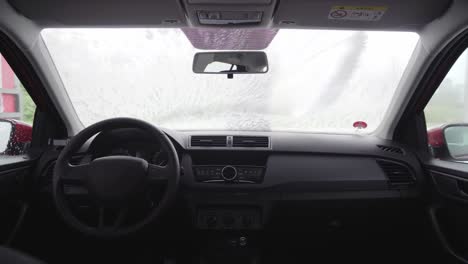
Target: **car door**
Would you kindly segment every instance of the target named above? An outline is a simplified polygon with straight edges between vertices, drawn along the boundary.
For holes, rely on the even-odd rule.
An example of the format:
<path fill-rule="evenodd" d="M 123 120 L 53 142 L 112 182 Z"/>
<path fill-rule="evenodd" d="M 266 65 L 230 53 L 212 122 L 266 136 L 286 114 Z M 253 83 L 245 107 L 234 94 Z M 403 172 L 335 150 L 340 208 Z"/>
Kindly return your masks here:
<path fill-rule="evenodd" d="M 21 82 L 4 56 L 0 53 L 0 208 L 1 212 L 0 223 L 0 238 L 3 243 L 10 243 L 12 238 L 27 210 L 27 180 L 30 176 L 32 171 L 35 159 L 29 152 L 32 141 L 33 122 L 36 106 Z"/>
<path fill-rule="evenodd" d="M 38 175 L 41 168 L 38 163 L 44 151 L 51 147 L 55 139 L 63 139 L 67 138 L 67 132 L 59 115 L 32 65 L 24 54 L 7 35 L 0 31 L 0 244 L 11 244 L 21 227 L 21 223 L 26 218 L 30 201 L 34 199 L 34 192 Z"/>
<path fill-rule="evenodd" d="M 452 255 L 454 259 L 462 263 L 468 263 L 468 48 L 468 42 L 466 36 L 451 44 L 439 54 L 438 60 L 429 68 L 424 80 L 412 100 L 413 104 L 409 106 L 402 118 L 395 134 L 395 138 L 405 141 L 416 149 L 427 176 L 427 190 L 425 198 L 427 202 L 427 211 L 435 236 L 448 254 Z"/>

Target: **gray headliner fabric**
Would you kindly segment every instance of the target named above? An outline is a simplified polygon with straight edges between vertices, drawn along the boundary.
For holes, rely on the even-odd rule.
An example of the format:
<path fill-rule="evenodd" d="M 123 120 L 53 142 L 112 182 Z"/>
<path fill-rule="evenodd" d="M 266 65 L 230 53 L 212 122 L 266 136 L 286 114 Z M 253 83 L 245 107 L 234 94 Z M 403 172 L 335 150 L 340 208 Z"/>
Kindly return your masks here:
<path fill-rule="evenodd" d="M 290 0 L 281 2 L 274 18 L 274 24 L 281 25 L 281 21 L 293 21 L 297 27 L 335 28 L 366 29 L 375 29 L 416 30 L 443 14 L 451 4 L 451 0 L 386 0 L 382 1 L 364 0 L 349 0 L 341 1 L 319 0 L 310 1 L 306 0 Z M 388 8 L 381 20 L 372 22 L 367 21 L 332 20 L 328 18 L 328 14 L 332 6 L 338 6 L 384 6 Z"/>
<path fill-rule="evenodd" d="M 329 0 L 289 0 L 279 2 L 274 16 L 273 27 L 297 27 L 332 28 L 404 30 L 416 31 L 426 24 L 442 15 L 450 5 L 451 0 L 386 0 L 382 1 L 362 0 L 343 0 L 338 2 Z M 167 0 L 152 1 L 144 0 L 83 0 L 79 1 L 73 0 L 44 0 L 40 1 L 20 0 L 9 0 L 10 4 L 20 13 L 45 27 L 70 26 L 117 26 L 121 25 L 144 26 L 164 26 L 179 27 L 194 23 L 188 22 L 179 1 Z M 328 19 L 328 14 L 332 6 L 336 5 L 351 6 L 386 6 L 388 9 L 380 21 L 371 22 L 357 21 L 344 21 Z M 220 5 L 202 4 L 195 6 L 191 5 L 192 1 L 186 2 L 185 10 L 249 10 L 262 10 L 262 5 L 254 5 L 246 6 L 237 4 L 227 4 L 225 0 Z M 273 8 L 263 4 L 265 12 Z M 201 1 L 205 3 L 210 1 Z M 260 1 L 266 3 L 269 1 Z M 288 21 L 287 25 L 284 21 Z"/>

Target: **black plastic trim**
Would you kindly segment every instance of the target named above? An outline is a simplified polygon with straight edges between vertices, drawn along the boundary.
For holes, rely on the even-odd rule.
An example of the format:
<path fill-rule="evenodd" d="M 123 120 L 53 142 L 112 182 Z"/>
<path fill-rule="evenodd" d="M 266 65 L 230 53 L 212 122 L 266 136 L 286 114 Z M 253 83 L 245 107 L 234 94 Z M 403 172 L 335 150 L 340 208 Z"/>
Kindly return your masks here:
<path fill-rule="evenodd" d="M 435 233 L 437 238 L 446 252 L 453 256 L 455 258 L 462 263 L 467 264 L 468 264 L 468 260 L 464 258 L 455 252 L 449 243 L 443 232 L 437 219 L 437 210 L 440 208 L 434 207 L 430 207 L 428 210 L 429 217 L 432 225 L 432 227 Z"/>

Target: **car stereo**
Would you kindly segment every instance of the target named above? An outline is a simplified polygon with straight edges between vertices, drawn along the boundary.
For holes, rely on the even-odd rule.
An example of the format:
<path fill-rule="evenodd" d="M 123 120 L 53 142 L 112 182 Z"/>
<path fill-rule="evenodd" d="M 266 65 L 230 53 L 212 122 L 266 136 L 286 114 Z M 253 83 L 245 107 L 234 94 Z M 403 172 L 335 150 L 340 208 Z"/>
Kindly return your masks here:
<path fill-rule="evenodd" d="M 239 165 L 201 165 L 197 166 L 193 166 L 193 171 L 196 182 L 218 183 L 222 182 L 231 183 L 260 183 L 263 181 L 263 177 L 265 169 L 265 167 L 261 166 Z"/>

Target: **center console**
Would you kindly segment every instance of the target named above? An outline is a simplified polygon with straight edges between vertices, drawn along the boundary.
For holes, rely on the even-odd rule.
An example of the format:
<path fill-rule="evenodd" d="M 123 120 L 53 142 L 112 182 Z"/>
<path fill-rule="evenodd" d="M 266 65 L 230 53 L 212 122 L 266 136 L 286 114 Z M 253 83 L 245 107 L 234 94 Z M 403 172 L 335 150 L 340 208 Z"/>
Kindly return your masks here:
<path fill-rule="evenodd" d="M 192 195 L 188 200 L 192 201 L 192 209 L 195 227 L 200 230 L 235 231 L 258 230 L 262 228 L 264 217 L 264 207 L 261 201 L 256 201 L 250 197 L 250 193 L 239 191 L 243 186 L 249 187 L 249 185 L 260 185 L 264 180 L 268 155 L 266 152 L 251 152 L 207 151 L 195 151 L 190 154 L 190 173 L 186 176 L 191 178 L 191 182 L 196 183 L 198 187 L 197 189 L 192 189 L 190 193 Z M 188 166 L 187 162 L 184 166 Z"/>
<path fill-rule="evenodd" d="M 267 156 L 267 154 L 254 155 L 251 153 L 239 153 L 211 151 L 212 152 L 198 152 L 192 153 L 191 158 L 192 164 L 191 164 L 193 176 L 196 182 L 211 183 L 249 184 L 258 184 L 262 182 L 266 168 L 265 167 Z"/>

